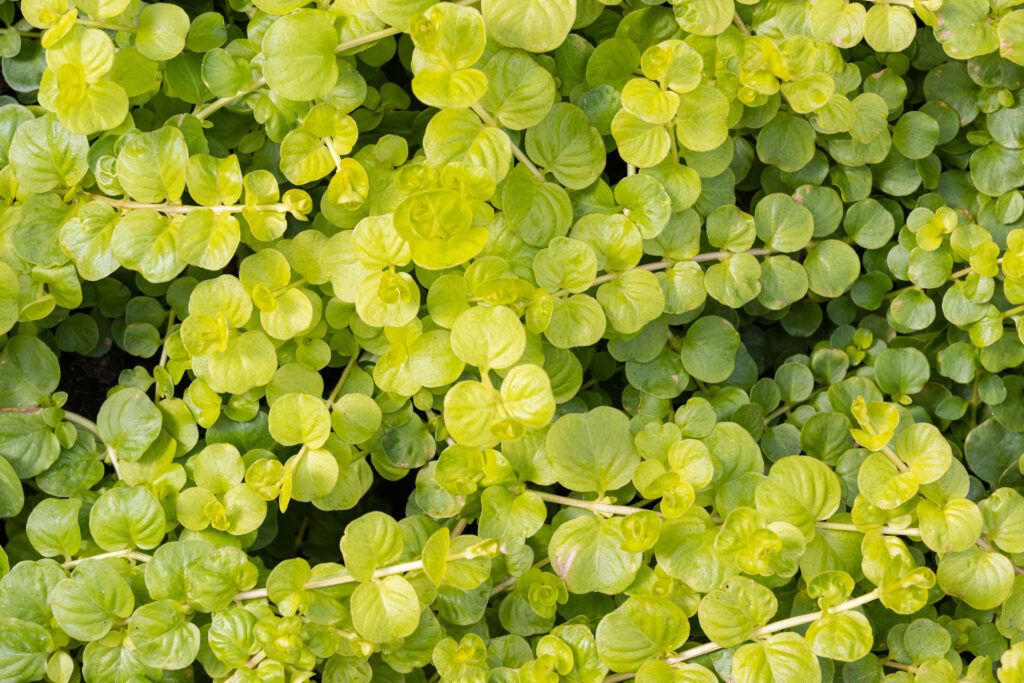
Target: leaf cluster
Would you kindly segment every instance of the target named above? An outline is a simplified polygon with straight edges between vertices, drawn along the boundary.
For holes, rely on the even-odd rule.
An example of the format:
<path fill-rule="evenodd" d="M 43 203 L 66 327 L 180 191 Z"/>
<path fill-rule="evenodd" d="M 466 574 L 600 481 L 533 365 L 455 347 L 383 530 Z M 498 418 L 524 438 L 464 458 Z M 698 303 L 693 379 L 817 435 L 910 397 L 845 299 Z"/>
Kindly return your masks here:
<path fill-rule="evenodd" d="M 655 683 L 1018 683 L 1024 680 L 1024 14 L 1018 0 L 375 0 L 144 3 L 137 0 L 0 0 L 0 351 L 0 683 L 264 682 Z M 95 405 L 83 401 L 82 363 L 129 357 Z"/>

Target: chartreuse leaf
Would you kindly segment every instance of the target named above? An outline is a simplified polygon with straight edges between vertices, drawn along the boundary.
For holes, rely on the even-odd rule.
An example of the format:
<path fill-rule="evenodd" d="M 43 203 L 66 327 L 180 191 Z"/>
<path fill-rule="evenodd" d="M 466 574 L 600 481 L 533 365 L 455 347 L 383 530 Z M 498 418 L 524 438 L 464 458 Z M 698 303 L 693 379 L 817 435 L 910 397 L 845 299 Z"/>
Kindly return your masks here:
<path fill-rule="evenodd" d="M 946 593 L 962 600 L 973 608 L 981 610 L 992 609 L 1005 601 L 1012 590 L 1014 570 L 1011 561 L 999 552 L 988 552 L 974 546 L 966 550 L 945 555 L 939 563 L 937 574 L 939 587 Z"/>
<path fill-rule="evenodd" d="M 843 662 L 853 662 L 865 657 L 870 651 L 873 641 L 873 635 L 870 623 L 863 614 L 853 611 L 824 615 L 821 619 L 811 624 L 806 634 L 808 644 L 815 655 Z"/>
<path fill-rule="evenodd" d="M 525 347 L 525 331 L 517 316 L 507 306 L 492 307 L 476 307 L 468 309 L 458 317 L 452 327 L 451 344 L 454 352 L 464 363 L 487 369 L 502 369 L 510 366 L 520 358 Z"/>
<path fill-rule="evenodd" d="M 730 647 L 746 641 L 753 631 L 767 623 L 776 612 L 778 605 L 777 600 L 770 590 L 749 579 L 737 576 L 728 579 L 717 589 L 708 593 L 700 602 L 698 616 L 702 630 L 717 644 L 723 647 Z"/>
<path fill-rule="evenodd" d="M 331 429 L 330 415 L 322 400 L 309 394 L 292 393 L 279 397 L 271 407 L 268 419 L 268 427 L 271 434 L 278 443 L 287 446 L 292 446 L 300 444 L 314 448 L 321 446 L 329 437 Z"/>
<path fill-rule="evenodd" d="M 98 640 L 108 633 L 116 621 L 125 619 L 132 615 L 134 598 L 128 583 L 116 572 L 109 568 L 105 570 L 97 563 L 86 563 L 70 578 L 62 581 L 54 587 L 52 594 L 54 617 L 63 630 L 76 639 L 87 642 Z"/>
<path fill-rule="evenodd" d="M 512 2 L 508 0 L 487 0 L 481 7 L 485 22 L 491 35 L 500 43 L 507 46 L 519 48 L 532 52 L 548 52 L 562 44 L 573 24 L 576 15 L 575 4 L 570 0 L 556 0 L 552 2 L 541 2 L 537 0 L 531 0 L 525 4 Z"/>
<path fill-rule="evenodd" d="M 571 414 L 563 416 L 556 421 L 549 431 L 546 440 L 546 448 L 555 476 L 560 483 L 571 490 L 585 492 L 592 491 L 601 494 L 625 485 L 631 478 L 640 460 L 629 434 L 628 418 L 622 412 L 606 407 L 600 407 L 583 414 Z"/>
<path fill-rule="evenodd" d="M 13 517 L 19 514 L 24 504 L 24 490 L 17 474 L 8 461 L 0 456 L 0 490 L 3 494 L 0 506 L 0 517 L 5 518 Z"/>
<path fill-rule="evenodd" d="M 82 541 L 78 518 L 81 501 L 77 499 L 53 499 L 45 499 L 33 509 L 27 520 L 26 529 L 30 542 L 37 552 L 45 557 L 61 557 L 70 558 L 78 553 Z"/>
<path fill-rule="evenodd" d="M 406 637 L 412 634 L 418 625 L 421 606 L 416 591 L 407 580 L 399 576 L 388 576 L 381 579 L 374 579 L 360 585 L 352 594 L 352 608 L 353 624 L 358 634 L 372 643 L 382 643 Z"/>
<path fill-rule="evenodd" d="M 145 7 L 139 16 L 139 24 L 135 45 L 141 54 L 148 59 L 155 61 L 167 61 L 178 55 L 184 48 L 190 24 L 189 16 L 178 6 L 167 3 L 156 3 Z"/>
<path fill-rule="evenodd" d="M 88 143 L 86 136 L 69 132 L 54 116 L 48 115 L 27 122 L 17 128 L 9 143 L 8 158 L 19 184 L 29 192 L 43 193 L 62 186 L 74 186 L 83 178 L 88 169 L 87 159 Z"/>
<path fill-rule="evenodd" d="M 338 69 L 335 59 L 335 49 L 338 43 L 338 35 L 328 14 L 313 10 L 303 10 L 289 14 L 274 22 L 263 36 L 262 47 L 265 58 L 264 75 L 271 88 L 282 96 L 293 100 L 308 101 L 330 89 L 337 81 Z"/>
<path fill-rule="evenodd" d="M 707 316 L 699 319 L 690 326 L 684 338 L 681 350 L 682 364 L 689 374 L 703 381 L 714 382 L 723 381 L 731 374 L 735 366 L 735 353 L 739 346 L 739 337 L 734 328 L 727 320 L 716 316 Z"/>
<path fill-rule="evenodd" d="M 676 119 L 676 136 L 680 144 L 689 149 L 698 152 L 707 152 L 715 149 L 725 142 L 728 135 L 728 123 L 729 107 L 727 98 L 714 86 L 701 85 L 692 90 L 680 95 L 678 108 L 681 113 Z"/>
<path fill-rule="evenodd" d="M 569 521 L 557 528 L 551 538 L 548 549 L 552 567 L 565 583 L 570 593 L 598 592 L 612 595 L 617 594 L 632 583 L 640 566 L 642 554 L 638 552 L 630 552 L 622 549 L 621 535 L 616 520 L 603 520 L 594 515 L 588 514 Z"/>
<path fill-rule="evenodd" d="M 546 504 L 533 492 L 525 492 L 518 495 L 503 487 L 488 487 L 481 496 L 481 511 L 479 529 L 479 534 L 486 538 L 494 538 L 511 547 L 519 544 L 536 533 L 544 523 L 547 513 Z"/>
<path fill-rule="evenodd" d="M 628 600 L 601 620 L 596 630 L 598 654 L 602 661 L 614 671 L 631 671 L 639 667 L 645 660 L 659 658 L 673 651 L 686 641 L 690 630 L 686 613 L 673 602 L 640 597 L 635 597 Z"/>
<path fill-rule="evenodd" d="M 776 461 L 772 466 L 766 479 L 759 484 L 755 493 L 757 509 L 770 520 L 786 522 L 800 528 L 806 535 L 813 534 L 815 521 L 829 519 L 838 509 L 840 504 L 841 490 L 839 477 L 826 465 L 817 459 L 804 456 L 789 456 Z"/>
<path fill-rule="evenodd" d="M 803 680 L 813 683 L 821 681 L 821 672 L 815 655 L 800 635 L 792 633 L 782 633 L 770 637 L 762 641 L 745 645 L 736 650 L 733 661 L 732 674 L 737 683 L 772 682 Z"/>
<path fill-rule="evenodd" d="M 565 103 L 560 103 L 553 106 L 543 121 L 528 130 L 525 138 L 526 150 L 532 160 L 545 170 L 550 172 L 565 186 L 572 189 L 582 189 L 594 181 L 604 168 L 605 149 L 600 134 L 589 122 L 585 114 L 578 107 Z"/>
<path fill-rule="evenodd" d="M 117 180 L 129 195 L 142 202 L 160 202 L 166 200 L 176 201 L 180 199 L 185 186 L 188 151 L 185 138 L 178 128 L 166 127 L 152 132 L 131 134 L 117 157 Z"/>
<path fill-rule="evenodd" d="M 25 682 L 42 679 L 46 669 L 47 657 L 54 647 L 50 634 L 42 627 L 36 624 L 4 616 L 0 621 L 0 661 L 0 672 L 6 680 Z"/>
<path fill-rule="evenodd" d="M 101 405 L 97 422 L 101 439 L 118 453 L 119 457 L 128 461 L 140 459 L 146 451 L 159 435 L 162 425 L 162 417 L 158 409 L 146 394 L 136 389 L 126 389 L 116 393 Z"/>
<path fill-rule="evenodd" d="M 860 426 L 860 429 L 851 429 L 851 434 L 860 446 L 872 451 L 880 450 L 892 439 L 899 421 L 899 411 L 896 405 L 880 401 L 867 403 L 862 396 L 858 396 L 854 401 L 850 410 Z"/>
<path fill-rule="evenodd" d="M 141 548 L 146 549 L 156 547 L 164 537 L 166 522 L 164 512 L 156 498 L 143 487 L 121 487 L 111 489 L 100 496 L 89 510 L 89 529 L 93 539 L 104 550 L 112 551 L 127 548 Z"/>
<path fill-rule="evenodd" d="M 135 653 L 141 662 L 156 669 L 176 670 L 185 668 L 197 656 L 200 645 L 200 635 L 198 627 L 189 622 L 182 606 L 170 600 L 161 600 L 140 606 L 131 616 L 128 621 L 128 634 L 135 646 Z"/>
<path fill-rule="evenodd" d="M 730 15 L 733 11 L 733 0 L 716 0 L 706 3 L 702 3 L 695 0 L 686 0 L 674 5 L 674 12 L 680 27 L 694 34 L 704 36 L 713 36 L 721 33 L 728 27 L 732 20 Z"/>
<path fill-rule="evenodd" d="M 395 520 L 382 513 L 372 512 L 361 517 L 349 525 L 341 539 L 341 548 L 348 572 L 361 581 L 369 580 L 375 570 L 396 561 L 401 555 L 403 548 L 403 538 L 401 528 Z"/>

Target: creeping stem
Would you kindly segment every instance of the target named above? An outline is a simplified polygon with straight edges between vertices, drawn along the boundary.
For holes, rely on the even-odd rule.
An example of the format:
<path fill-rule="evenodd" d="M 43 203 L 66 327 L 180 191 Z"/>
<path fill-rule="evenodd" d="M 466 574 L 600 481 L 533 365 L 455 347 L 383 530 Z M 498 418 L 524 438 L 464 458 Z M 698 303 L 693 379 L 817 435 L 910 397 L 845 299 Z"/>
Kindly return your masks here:
<path fill-rule="evenodd" d="M 815 622 L 827 614 L 833 614 L 848 611 L 879 599 L 878 589 L 849 600 L 827 610 L 822 610 L 781 620 L 764 626 L 752 632 L 750 636 L 752 640 Z M 690 648 L 664 660 L 670 665 L 676 665 L 716 651 L 723 648 L 713 642 Z M 617 683 L 631 679 L 636 676 L 635 671 L 609 676 L 604 679 L 604 683 Z"/>
<path fill-rule="evenodd" d="M 718 251 L 698 254 L 687 260 L 693 262 L 701 262 L 725 259 L 738 253 L 743 253 L 755 256 L 769 255 L 773 250 L 766 248 L 754 248 L 741 252 Z M 669 269 L 679 263 L 688 261 L 664 260 L 635 266 L 638 269 L 656 272 Z M 596 278 L 591 286 L 596 286 L 616 279 L 621 273 L 607 273 Z"/>
<path fill-rule="evenodd" d="M 106 450 L 106 454 L 113 468 L 118 479 L 122 479 L 121 474 L 119 460 L 116 452 L 114 448 L 103 441 L 96 423 L 76 413 L 68 411 L 64 411 L 64 419 L 81 427 L 95 436 L 97 440 L 103 443 Z"/>
<path fill-rule="evenodd" d="M 618 505 L 594 501 L 587 501 L 540 491 L 530 490 L 531 493 L 546 501 L 568 506 L 591 510 L 595 512 L 610 515 L 615 515 L 626 516 L 643 511 L 650 511 L 643 508 L 623 505 Z M 655 513 L 661 516 L 665 516 L 660 513 Z"/>
<path fill-rule="evenodd" d="M 91 556 L 84 557 L 68 561 L 63 563 L 62 567 L 68 569 L 90 561 L 121 557 L 142 562 L 147 562 L 153 558 L 150 555 L 132 550 L 126 549 L 113 551 Z"/>
<path fill-rule="evenodd" d="M 110 205 L 116 208 L 133 210 L 148 209 L 158 211 L 165 214 L 185 214 L 197 211 L 209 211 L 216 214 L 227 213 L 240 213 L 248 209 L 263 211 L 288 212 L 290 207 L 284 203 L 264 204 L 248 206 L 244 205 L 231 205 L 205 206 L 162 203 L 144 203 L 114 198 L 92 193 L 82 193 L 81 196 L 91 201 L 99 201 Z"/>
<path fill-rule="evenodd" d="M 118 456 L 114 448 L 104 442 L 96 423 L 81 415 L 64 409 L 63 414 L 63 420 L 77 425 L 94 436 L 96 440 L 103 444 L 106 450 L 106 454 L 113 468 L 118 479 L 121 479 Z M 5 408 L 0 408 L 0 413 L 13 413 L 32 414 L 40 412 L 43 408 L 39 406 L 29 406 L 27 407 Z"/>
<path fill-rule="evenodd" d="M 529 158 L 523 150 L 510 139 L 506 134 L 510 144 L 512 153 L 521 164 L 526 167 L 535 178 L 541 182 L 545 182 L 545 176 Z M 478 104 L 474 104 L 469 108 L 488 126 L 501 129 L 498 122 Z"/>
<path fill-rule="evenodd" d="M 372 575 L 373 579 L 403 574 L 424 569 L 424 563 L 421 559 L 388 566 L 377 570 Z M 357 578 L 347 573 L 339 576 L 307 582 L 302 587 L 306 590 L 312 590 L 359 582 Z M 447 556 L 448 562 L 470 559 L 494 554 L 497 550 L 485 542 L 458 553 Z M 262 598 L 267 597 L 268 593 L 266 588 L 238 592 L 233 598 L 237 601 Z"/>
<path fill-rule="evenodd" d="M 249 94 L 265 86 L 267 82 L 265 76 L 260 76 L 247 86 L 233 95 L 222 97 L 193 112 L 193 116 L 201 120 L 205 119 L 221 109 L 239 100 Z M 394 27 L 374 32 L 339 44 L 335 52 L 342 53 L 375 42 L 380 39 L 400 33 L 399 29 Z"/>

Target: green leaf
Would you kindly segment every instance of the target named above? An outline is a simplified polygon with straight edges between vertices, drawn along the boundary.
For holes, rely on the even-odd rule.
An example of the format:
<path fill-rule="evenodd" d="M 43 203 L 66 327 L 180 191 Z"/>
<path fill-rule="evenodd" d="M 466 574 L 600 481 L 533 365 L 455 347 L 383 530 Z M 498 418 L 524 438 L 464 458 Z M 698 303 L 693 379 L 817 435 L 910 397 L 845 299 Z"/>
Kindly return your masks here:
<path fill-rule="evenodd" d="M 1012 553 L 1020 552 L 1024 545 L 1024 526 L 1019 521 L 1019 511 L 1024 510 L 1024 497 L 1013 489 L 1003 487 L 995 490 L 986 500 L 981 502 L 980 506 L 986 538 L 1004 551 Z"/>
<path fill-rule="evenodd" d="M 623 160 L 640 168 L 649 168 L 657 165 L 665 159 L 671 147 L 671 135 L 664 126 L 646 122 L 625 110 L 619 110 L 612 119 L 610 130 Z"/>
<path fill-rule="evenodd" d="M 642 553 L 623 550 L 621 533 L 615 520 L 604 520 L 590 513 L 566 522 L 557 528 L 551 538 L 548 549 L 552 567 L 565 583 L 570 592 L 579 594 L 593 592 L 616 595 L 632 583 L 641 564 Z"/>
<path fill-rule="evenodd" d="M 62 581 L 55 586 L 51 595 L 54 617 L 61 628 L 73 638 L 86 642 L 99 640 L 109 632 L 116 621 L 127 619 L 132 613 L 135 601 L 130 587 L 123 577 L 109 567 L 103 568 L 100 563 L 93 562 L 84 564 L 76 570 L 73 577 Z"/>
<path fill-rule="evenodd" d="M 739 336 L 731 324 L 725 319 L 715 316 L 704 316 L 691 324 L 684 337 L 681 352 L 683 366 L 690 375 L 700 380 L 708 382 L 721 382 L 731 375 L 735 366 L 736 352 L 740 344 Z"/>
<path fill-rule="evenodd" d="M 82 501 L 75 499 L 62 499 L 52 498 L 41 501 L 30 513 L 26 525 L 26 532 L 33 547 L 43 557 L 59 557 L 70 558 L 78 553 L 81 543 L 81 531 L 79 525 L 79 509 Z"/>
<path fill-rule="evenodd" d="M 520 164 L 509 173 L 502 186 L 502 198 L 505 208 L 503 214 L 511 230 L 526 243 L 538 247 L 555 247 L 555 241 L 563 237 L 572 223 L 572 208 L 568 194 L 559 185 L 548 182 L 540 183 Z"/>
<path fill-rule="evenodd" d="M 19 184 L 28 192 L 43 193 L 58 187 L 73 187 L 81 181 L 88 170 L 87 155 L 89 147 L 86 136 L 70 132 L 51 114 L 21 124 L 14 133 L 8 152 L 8 158 Z"/>
<path fill-rule="evenodd" d="M 54 644 L 49 633 L 40 626 L 14 618 L 4 617 L 0 619 L 0 678 L 11 683 L 25 683 L 42 679 L 45 673 L 48 655 L 54 648 Z"/>
<path fill-rule="evenodd" d="M 758 133 L 756 148 L 757 156 L 764 163 L 777 167 L 780 171 L 795 172 L 804 167 L 813 157 L 815 146 L 815 133 L 811 125 L 804 120 L 781 111 Z"/>
<path fill-rule="evenodd" d="M 812 9 L 810 19 L 810 23 L 814 37 L 821 41 L 833 44 L 841 48 L 850 48 L 860 42 L 864 32 L 864 21 L 867 9 L 862 5 L 841 0 L 823 0 L 816 3 Z"/>
<path fill-rule="evenodd" d="M 810 290 L 822 296 L 833 298 L 840 296 L 853 285 L 860 273 L 860 263 L 856 252 L 848 245 L 837 240 L 829 240 L 821 241 L 809 250 L 804 261 L 804 267 L 807 273 Z"/>
<path fill-rule="evenodd" d="M 732 675 L 736 683 L 781 683 L 789 681 L 804 681 L 808 683 L 819 683 L 822 679 L 818 662 L 814 654 L 800 635 L 792 633 L 781 633 L 756 643 L 745 645 L 736 651 L 733 658 Z"/>
<path fill-rule="evenodd" d="M 787 522 L 801 529 L 807 537 L 813 534 L 815 522 L 828 519 L 839 509 L 841 494 L 840 480 L 833 470 L 819 460 L 806 456 L 789 456 L 778 460 L 772 466 L 767 477 L 757 487 L 755 494 L 757 508 L 768 520 Z"/>
<path fill-rule="evenodd" d="M 576 15 L 576 4 L 571 0 L 554 0 L 550 2 L 539 0 L 529 0 L 525 3 L 508 0 L 485 0 L 480 7 L 490 35 L 502 45 L 519 48 L 532 52 L 547 52 L 553 50 L 562 44 L 573 25 Z"/>
<path fill-rule="evenodd" d="M 705 274 L 705 285 L 708 295 L 729 307 L 741 307 L 758 296 L 760 292 L 761 267 L 755 256 L 747 253 L 732 254 L 710 267 Z"/>
<path fill-rule="evenodd" d="M 156 3 L 144 7 L 139 16 L 138 32 L 136 33 L 135 46 L 144 57 L 156 61 L 167 61 L 181 53 L 184 48 L 190 25 L 189 17 L 181 7 L 167 3 Z"/>
<path fill-rule="evenodd" d="M 368 581 L 376 570 L 396 562 L 401 555 L 404 547 L 404 540 L 401 529 L 397 522 L 386 514 L 379 512 L 371 512 L 358 518 L 347 525 L 341 540 L 341 549 L 348 572 L 361 581 Z"/>
<path fill-rule="evenodd" d="M 109 205 L 98 201 L 88 203 L 79 210 L 78 214 L 63 224 L 60 230 L 60 244 L 74 262 L 82 278 L 92 281 L 102 280 L 110 275 L 120 267 L 120 263 L 113 253 L 112 244 L 114 231 L 118 221 L 118 213 Z"/>
<path fill-rule="evenodd" d="M 120 184 L 130 196 L 141 202 L 180 201 L 185 185 L 188 150 L 184 136 L 178 128 L 164 127 L 151 132 L 138 132 L 128 135 L 117 157 L 117 177 Z"/>
<path fill-rule="evenodd" d="M 502 306 L 495 307 L 476 307 L 468 309 L 457 318 L 452 328 L 451 343 L 452 349 L 458 358 L 468 364 L 487 369 L 502 369 L 513 365 L 522 355 L 526 343 L 525 332 L 517 315 L 509 308 Z"/>
<path fill-rule="evenodd" d="M 805 637 L 811 649 L 817 656 L 844 662 L 854 662 L 866 656 L 870 651 L 874 641 L 872 629 L 869 621 L 863 614 L 853 611 L 825 615 L 809 626 Z"/>
<path fill-rule="evenodd" d="M 715 674 L 705 667 L 698 664 L 684 663 L 670 665 L 663 660 L 648 660 L 637 670 L 636 679 L 638 683 L 674 683 L 678 682 L 687 683 L 714 683 L 718 680 Z"/>
<path fill-rule="evenodd" d="M 290 393 L 282 396 L 273 402 L 269 414 L 269 427 L 270 433 L 278 443 L 287 446 L 301 445 L 313 448 L 320 448 L 331 434 L 330 414 L 322 399 L 308 394 Z"/>
<path fill-rule="evenodd" d="M 258 645 L 253 634 L 253 628 L 256 622 L 255 616 L 242 608 L 233 608 L 215 613 L 207 635 L 210 651 L 223 663 L 238 668 L 243 667 L 248 661 Z"/>
<path fill-rule="evenodd" d="M 23 407 L 43 404 L 56 389 L 60 378 L 60 369 L 57 357 L 47 345 L 36 337 L 25 334 L 11 337 L 0 354 L 0 372 L 5 378 L 4 385 L 0 389 L 0 407 Z"/>
<path fill-rule="evenodd" d="M 384 643 L 407 637 L 415 631 L 419 623 L 421 607 L 416 592 L 411 584 L 401 576 L 388 576 L 381 579 L 376 579 L 363 583 L 353 592 L 351 600 L 353 624 L 357 633 L 372 643 Z"/>
<path fill-rule="evenodd" d="M 17 516 L 21 511 L 24 505 L 24 490 L 16 472 L 8 461 L 0 456 L 0 495 L 0 518 L 8 518 Z"/>
<path fill-rule="evenodd" d="M 976 543 L 982 532 L 982 513 L 974 503 L 965 499 L 955 499 L 940 506 L 931 501 L 923 500 L 918 504 L 917 509 L 922 539 L 927 546 L 935 551 L 943 553 L 965 551 Z"/>
<path fill-rule="evenodd" d="M 153 553 L 153 557 L 145 566 L 145 583 L 150 595 L 153 599 L 169 599 L 181 602 L 187 601 L 190 579 L 194 579 L 198 573 L 194 571 L 197 564 L 211 549 L 207 544 L 197 541 L 173 541 L 162 545 Z"/>
<path fill-rule="evenodd" d="M 5 334 L 12 329 L 18 321 L 19 315 L 18 297 L 20 286 L 17 273 L 8 264 L 0 264 L 0 332 Z"/>
<path fill-rule="evenodd" d="M 938 122 L 927 114 L 920 112 L 907 112 L 898 121 L 893 131 L 893 144 L 902 155 L 910 159 L 924 159 L 932 152 L 939 140 L 941 132 Z"/>
<path fill-rule="evenodd" d="M 164 537 L 166 524 L 164 512 L 156 498 L 143 487 L 117 487 L 109 490 L 101 495 L 92 506 L 89 515 L 89 530 L 95 542 L 104 550 L 111 551 L 129 548 L 140 548 L 147 549 L 156 547 Z"/>
<path fill-rule="evenodd" d="M 487 63 L 483 70 L 488 82 L 488 89 L 480 104 L 493 115 L 495 119 L 505 127 L 514 130 L 525 130 L 541 122 L 555 101 L 555 83 L 552 75 L 527 55 L 515 50 L 503 50 L 496 53 Z M 527 39 L 533 44 L 539 39 L 535 32 L 530 32 Z M 494 24 L 489 24 L 493 35 L 497 36 L 495 32 Z"/>
<path fill-rule="evenodd" d="M 290 100 L 308 101 L 326 93 L 336 83 L 339 73 L 335 56 L 335 49 L 338 44 L 338 35 L 328 14 L 317 10 L 304 9 L 285 16 L 273 23 L 263 36 L 262 50 L 265 57 L 264 76 L 271 89 Z"/>
<path fill-rule="evenodd" d="M 526 152 L 533 161 L 544 170 L 553 174 L 562 184 L 571 189 L 581 189 L 591 184 L 604 169 L 605 148 L 599 132 L 591 125 L 582 110 L 568 103 L 559 103 L 554 105 L 543 121 L 528 130 L 525 137 Z"/>
<path fill-rule="evenodd" d="M 782 252 L 792 252 L 804 248 L 813 236 L 814 230 L 813 216 L 809 210 L 788 196 L 780 193 L 776 193 L 767 196 L 758 203 L 755 209 L 754 219 L 758 237 L 772 250 Z"/>
<path fill-rule="evenodd" d="M 101 640 L 87 645 L 82 654 L 82 665 L 83 675 L 91 678 L 109 671 L 119 671 L 119 677 L 114 679 L 121 683 L 125 683 L 133 677 L 140 678 L 161 676 L 160 670 L 142 663 L 134 649 L 129 649 L 120 643 L 108 644 Z"/>
<path fill-rule="evenodd" d="M 662 125 L 669 123 L 675 117 L 679 104 L 679 95 L 669 90 L 663 90 L 655 83 L 644 78 L 633 78 L 626 83 L 621 94 L 622 108 L 647 123 Z"/>
<path fill-rule="evenodd" d="M 41 412 L 26 413 L 12 412 L 0 412 L 0 453 L 19 478 L 28 479 L 44 472 L 60 458 L 61 449 L 59 440 Z M 13 505 L 20 507 L 16 492 Z"/>
<path fill-rule="evenodd" d="M 749 639 L 754 630 L 766 624 L 777 611 L 778 605 L 775 595 L 768 589 L 745 577 L 737 576 L 725 580 L 719 587 L 708 593 L 701 599 L 698 611 L 698 618 L 702 629 L 712 641 L 723 647 L 731 647 Z"/>
<path fill-rule="evenodd" d="M 676 19 L 683 30 L 701 36 L 715 36 L 725 31 L 732 22 L 732 17 L 734 13 L 734 5 L 733 0 L 711 0 L 707 2 L 700 0 L 683 0 L 675 3 L 673 7 Z"/>
<path fill-rule="evenodd" d="M 253 330 L 244 333 L 228 341 L 226 350 L 213 352 L 208 356 L 205 371 L 199 376 L 204 376 L 214 390 L 240 394 L 258 386 L 263 386 L 272 380 L 277 369 L 277 355 L 273 344 L 263 332 Z"/>
<path fill-rule="evenodd" d="M 634 671 L 647 660 L 661 658 L 674 651 L 687 641 L 690 630 L 687 615 L 681 608 L 672 602 L 648 597 L 632 597 L 602 618 L 596 630 L 597 647 L 600 660 L 614 671 Z"/>
<path fill-rule="evenodd" d="M 514 493 L 505 487 L 493 486 L 485 489 L 481 497 L 481 512 L 479 522 L 479 533 L 481 537 L 498 539 L 506 547 L 515 547 L 538 532 L 547 517 L 547 510 L 543 501 L 533 492 Z"/>
<path fill-rule="evenodd" d="M 185 668 L 194 661 L 199 651 L 200 643 L 200 635 L 198 627 L 189 622 L 182 606 L 170 600 L 161 600 L 140 606 L 131 616 L 128 622 L 128 634 L 135 646 L 135 654 L 141 662 L 156 669 L 175 670 Z"/>
<path fill-rule="evenodd" d="M 596 277 L 597 267 L 597 259 L 593 250 L 586 242 L 566 237 L 556 237 L 548 242 L 547 246 L 539 251 L 533 261 L 533 271 L 539 285 L 551 291 L 566 290 L 575 294 L 588 290 Z"/>
<path fill-rule="evenodd" d="M 545 336 L 557 348 L 569 348 L 594 344 L 605 333 L 606 321 L 603 309 L 595 299 L 585 294 L 577 294 L 562 300 L 555 300 L 548 326 L 545 330 Z"/>
<path fill-rule="evenodd" d="M 871 7 L 866 13 L 864 25 L 864 39 L 872 49 L 882 52 L 899 52 L 907 48 L 913 41 L 917 27 L 912 13 L 908 8 L 896 5 L 880 4 Z"/>
<path fill-rule="evenodd" d="M 975 547 L 963 551 L 952 553 L 943 556 L 938 565 L 937 576 L 939 586 L 946 594 L 962 600 L 973 608 L 980 610 L 993 610 L 1007 600 L 1012 590 L 1014 578 L 1013 565 L 1008 558 L 998 552 L 988 552 Z"/>
<path fill-rule="evenodd" d="M 729 109 L 728 99 L 716 88 L 708 85 L 700 85 L 693 90 L 680 95 L 679 100 L 679 115 L 676 119 L 675 133 L 680 143 L 688 149 L 698 152 L 704 152 L 716 149 L 727 140 L 729 129 L 728 123 Z M 681 5 L 676 4 L 677 11 Z M 730 4 L 732 0 L 724 0 Z"/>
<path fill-rule="evenodd" d="M 630 436 L 628 419 L 624 413 L 608 407 L 598 407 L 584 414 L 570 414 L 560 417 L 552 426 L 547 435 L 546 448 L 554 473 L 560 483 L 571 490 L 584 492 L 595 491 L 601 495 L 624 485 L 630 480 L 640 460 Z"/>
<path fill-rule="evenodd" d="M 597 299 L 604 309 L 608 321 L 615 330 L 624 334 L 631 334 L 637 332 L 660 315 L 664 308 L 664 296 L 657 277 L 651 272 L 639 268 L 623 273 L 610 282 L 601 285 L 597 292 Z"/>
<path fill-rule="evenodd" d="M 104 443 L 116 451 L 119 458 L 129 461 L 139 460 L 160 434 L 163 421 L 160 411 L 148 396 L 137 389 L 126 388 L 114 394 L 101 405 L 97 419 L 100 437 Z"/>

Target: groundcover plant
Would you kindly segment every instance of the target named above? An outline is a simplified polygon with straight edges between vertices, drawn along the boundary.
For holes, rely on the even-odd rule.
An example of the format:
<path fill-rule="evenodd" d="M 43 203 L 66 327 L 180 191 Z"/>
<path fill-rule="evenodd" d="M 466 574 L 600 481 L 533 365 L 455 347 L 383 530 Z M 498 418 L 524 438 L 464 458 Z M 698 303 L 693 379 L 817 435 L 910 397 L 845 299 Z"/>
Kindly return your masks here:
<path fill-rule="evenodd" d="M 461 682 L 815 683 L 1024 682 L 1024 237 L 1024 11 L 1019 0 L 677 0 L 671 6 L 652 0 L 242 0 L 144 4 L 136 0 L 2 1 L 0 143 L 0 681 Z"/>

